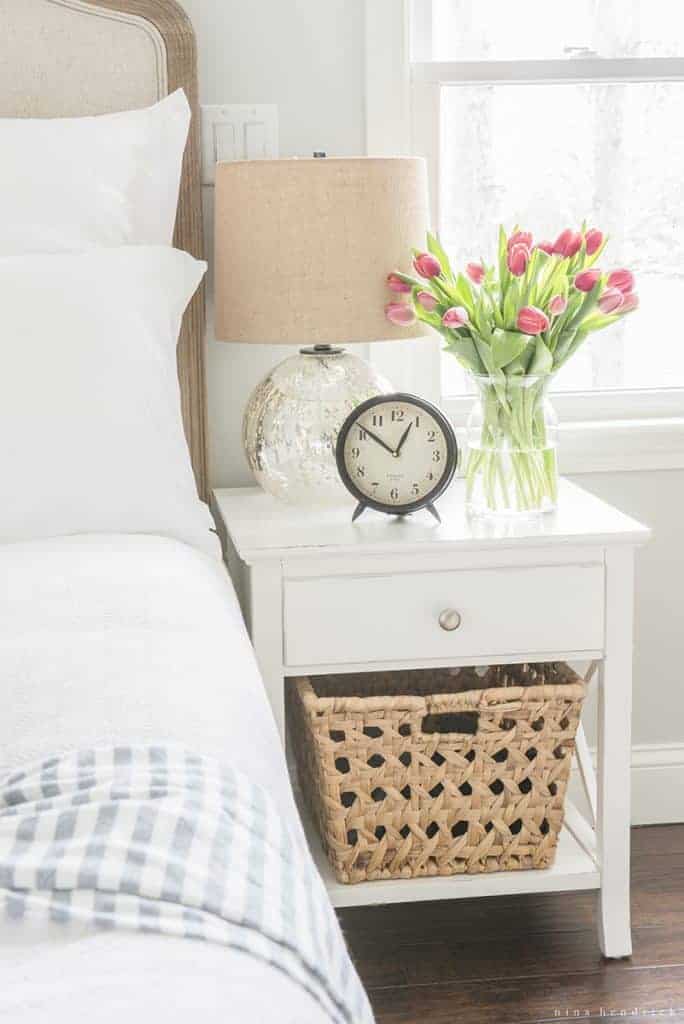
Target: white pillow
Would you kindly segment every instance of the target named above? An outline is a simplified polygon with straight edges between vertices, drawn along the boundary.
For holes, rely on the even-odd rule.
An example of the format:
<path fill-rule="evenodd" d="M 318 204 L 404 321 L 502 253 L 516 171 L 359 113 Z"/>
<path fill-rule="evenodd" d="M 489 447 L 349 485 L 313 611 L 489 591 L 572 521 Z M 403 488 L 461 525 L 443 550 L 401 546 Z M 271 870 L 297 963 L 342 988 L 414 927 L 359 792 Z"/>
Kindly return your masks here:
<path fill-rule="evenodd" d="M 96 117 L 64 119 L 0 119 L 0 255 L 34 252 L 74 251 L 97 245 L 117 246 L 127 244 L 172 245 L 183 161 L 191 114 L 184 92 L 179 90 L 151 108 Z"/>
<path fill-rule="evenodd" d="M 217 548 L 210 512 L 198 499 L 182 424 L 176 360 L 176 346 L 183 312 L 203 277 L 207 265 L 171 248 L 126 247 L 94 250 L 80 254 L 0 257 L 0 542 L 85 533 L 144 533 L 174 537 L 216 555 Z"/>

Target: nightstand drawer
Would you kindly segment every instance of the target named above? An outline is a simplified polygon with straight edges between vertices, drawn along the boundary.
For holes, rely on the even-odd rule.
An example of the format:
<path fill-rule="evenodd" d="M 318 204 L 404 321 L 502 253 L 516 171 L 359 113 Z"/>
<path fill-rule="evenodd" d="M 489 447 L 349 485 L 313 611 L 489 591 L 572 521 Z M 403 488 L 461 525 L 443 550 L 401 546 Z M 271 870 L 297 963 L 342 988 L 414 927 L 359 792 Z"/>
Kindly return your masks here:
<path fill-rule="evenodd" d="M 284 581 L 285 663 L 289 666 L 306 666 L 469 657 L 480 658 L 526 653 L 600 651 L 604 644 L 604 570 L 600 564 L 466 570 L 455 572 L 410 573 L 381 576 L 292 579 Z"/>

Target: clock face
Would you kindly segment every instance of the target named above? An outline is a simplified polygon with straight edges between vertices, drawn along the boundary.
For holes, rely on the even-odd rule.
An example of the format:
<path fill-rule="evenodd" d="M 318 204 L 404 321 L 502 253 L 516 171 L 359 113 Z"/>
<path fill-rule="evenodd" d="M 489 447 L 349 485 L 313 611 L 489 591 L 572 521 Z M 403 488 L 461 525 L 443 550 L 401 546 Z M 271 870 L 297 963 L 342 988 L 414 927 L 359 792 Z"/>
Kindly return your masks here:
<path fill-rule="evenodd" d="M 401 513 L 415 510 L 431 502 L 444 490 L 453 477 L 457 454 L 456 444 L 452 429 L 439 410 L 428 403 L 408 395 L 383 395 L 363 403 L 350 415 L 342 429 L 338 445 L 338 462 L 345 484 L 359 501 L 384 511 Z"/>

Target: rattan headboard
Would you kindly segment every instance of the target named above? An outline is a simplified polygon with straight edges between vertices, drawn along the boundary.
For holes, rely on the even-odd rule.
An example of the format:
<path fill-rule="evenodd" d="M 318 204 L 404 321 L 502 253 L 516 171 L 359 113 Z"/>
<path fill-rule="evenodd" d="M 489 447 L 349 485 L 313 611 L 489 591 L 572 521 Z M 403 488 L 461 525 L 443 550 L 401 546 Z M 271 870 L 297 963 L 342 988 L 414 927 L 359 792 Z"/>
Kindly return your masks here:
<path fill-rule="evenodd" d="M 177 88 L 183 86 L 194 112 L 192 136 L 186 154 L 175 244 L 200 258 L 203 254 L 196 43 L 189 17 L 174 0 L 0 0 L 0 117 L 56 117 L 105 113 L 150 105 Z M 185 318 L 178 356 L 184 422 L 200 495 L 207 497 L 206 411 L 204 365 L 205 299 L 203 291 L 196 296 Z"/>

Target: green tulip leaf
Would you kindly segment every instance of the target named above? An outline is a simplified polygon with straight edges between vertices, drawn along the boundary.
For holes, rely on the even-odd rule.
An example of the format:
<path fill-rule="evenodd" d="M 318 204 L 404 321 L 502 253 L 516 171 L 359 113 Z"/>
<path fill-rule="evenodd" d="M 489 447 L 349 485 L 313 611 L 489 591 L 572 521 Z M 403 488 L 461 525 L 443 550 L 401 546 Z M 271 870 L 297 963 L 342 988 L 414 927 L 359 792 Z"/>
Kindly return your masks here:
<path fill-rule="evenodd" d="M 507 248 L 508 242 L 505 229 L 500 225 L 498 240 L 498 257 L 499 275 L 501 284 L 502 292 L 505 292 L 509 281 L 509 273 L 507 265 Z"/>
<path fill-rule="evenodd" d="M 521 304 L 527 305 L 540 306 L 539 296 L 543 286 L 545 266 L 550 259 L 549 255 L 538 248 L 533 251 L 525 277 L 526 285 L 526 293 Z"/>
<path fill-rule="evenodd" d="M 563 333 L 559 339 L 554 354 L 554 362 L 556 368 L 560 367 L 566 361 L 574 343 L 578 332 L 571 330 Z"/>
<path fill-rule="evenodd" d="M 535 346 L 534 355 L 527 372 L 531 375 L 545 375 L 551 372 L 553 368 L 553 355 L 545 343 L 541 336 L 537 336 Z"/>
<path fill-rule="evenodd" d="M 573 300 L 574 297 L 570 299 L 568 309 L 572 305 L 574 310 L 567 324 L 568 328 L 572 330 L 578 328 L 586 317 L 594 310 L 603 286 L 600 278 L 589 293 L 575 293 L 580 296 L 579 306 Z"/>
<path fill-rule="evenodd" d="M 463 274 L 459 273 L 451 290 L 453 296 L 455 300 L 456 304 L 464 306 L 469 313 L 469 315 L 474 306 L 474 301 L 473 292 L 470 284 Z"/>
<path fill-rule="evenodd" d="M 440 315 L 436 312 L 431 312 L 423 309 L 420 305 L 415 305 L 415 312 L 418 320 L 428 325 L 436 330 L 441 330 L 442 326 Z"/>
<path fill-rule="evenodd" d="M 439 260 L 442 270 L 442 276 L 449 281 L 454 281 L 454 274 L 452 270 L 449 258 L 446 252 L 442 246 L 437 236 L 428 231 L 427 236 L 428 251 Z"/>
<path fill-rule="evenodd" d="M 448 337 L 446 351 L 454 355 L 463 366 L 470 371 L 477 374 L 483 374 L 487 372 L 478 354 L 478 351 L 472 339 L 459 337 L 450 332 L 450 336 Z"/>
<path fill-rule="evenodd" d="M 521 333 L 496 329 L 492 334 L 491 352 L 493 364 L 497 369 L 501 369 L 520 357 L 527 346 L 529 340 L 528 336 Z"/>
<path fill-rule="evenodd" d="M 525 335 L 520 335 L 525 339 L 526 343 L 525 347 L 519 357 L 513 360 L 506 365 L 506 376 L 517 375 L 526 375 L 530 372 L 529 367 L 534 355 L 536 347 L 536 338 Z"/>
<path fill-rule="evenodd" d="M 453 297 L 451 284 L 448 282 L 439 278 L 432 278 L 430 282 L 431 289 L 440 302 L 444 304 L 447 308 L 455 304 Z"/>
<path fill-rule="evenodd" d="M 518 312 L 521 305 L 519 301 L 519 287 L 517 279 L 513 279 L 509 286 L 504 299 L 503 312 L 504 326 L 507 328 L 514 328 L 516 324 Z"/>
<path fill-rule="evenodd" d="M 481 362 L 484 367 L 487 374 L 492 375 L 497 371 L 493 361 L 489 345 L 479 336 L 477 332 L 471 329 L 471 336 Z"/>
<path fill-rule="evenodd" d="M 590 316 L 583 322 L 582 329 L 588 333 L 600 330 L 616 322 L 621 318 L 618 312 L 611 314 L 605 314 L 597 313 Z"/>

